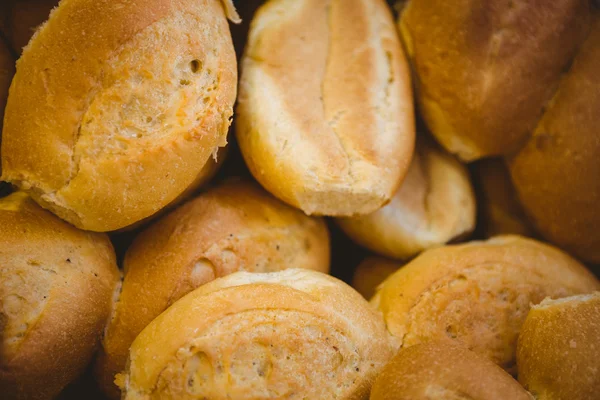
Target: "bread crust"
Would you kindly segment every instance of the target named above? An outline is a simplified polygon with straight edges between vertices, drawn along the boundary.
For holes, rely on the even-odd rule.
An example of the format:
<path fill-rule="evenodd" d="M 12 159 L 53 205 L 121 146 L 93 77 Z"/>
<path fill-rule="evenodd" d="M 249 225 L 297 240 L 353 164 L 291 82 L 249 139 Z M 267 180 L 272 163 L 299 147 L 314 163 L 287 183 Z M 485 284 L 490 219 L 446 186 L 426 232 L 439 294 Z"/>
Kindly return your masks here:
<path fill-rule="evenodd" d="M 110 313 L 113 294 L 119 278 L 114 251 L 106 235 L 80 231 L 44 210 L 23 193 L 15 193 L 0 200 L 0 331 L 0 386 L 3 399 L 52 399 L 85 369 L 98 345 L 102 331 Z"/>
<path fill-rule="evenodd" d="M 172 201 L 192 183 L 213 153 L 225 144 L 236 93 L 237 71 L 234 51 L 222 3 L 217 0 L 64 0 L 52 13 L 49 19 L 36 33 L 19 60 L 7 107 L 2 148 L 3 178 L 28 191 L 37 202 L 77 226 L 94 231 L 108 231 L 125 227 L 153 214 Z"/>
<path fill-rule="evenodd" d="M 156 317 L 185 294 L 210 281 L 237 271 L 260 272 L 271 272 L 289 268 L 305 268 L 327 273 L 329 269 L 329 234 L 325 223 L 322 219 L 308 217 L 301 212 L 280 202 L 255 184 L 237 181 L 230 181 L 206 192 L 155 223 L 138 236 L 128 251 L 124 260 L 125 278 L 116 311 L 106 331 L 100 356 L 96 365 L 96 374 L 106 394 L 118 399 L 118 391 L 113 382 L 115 374 L 124 370 L 129 347 L 137 335 Z"/>
<path fill-rule="evenodd" d="M 236 133 L 245 160 L 256 179 L 275 196 L 309 214 L 337 216 L 350 216 L 371 213 L 390 200 L 407 171 L 414 145 L 414 120 L 410 76 L 390 11 L 384 0 L 271 0 L 261 7 L 254 16 L 243 60 L 236 123 Z"/>

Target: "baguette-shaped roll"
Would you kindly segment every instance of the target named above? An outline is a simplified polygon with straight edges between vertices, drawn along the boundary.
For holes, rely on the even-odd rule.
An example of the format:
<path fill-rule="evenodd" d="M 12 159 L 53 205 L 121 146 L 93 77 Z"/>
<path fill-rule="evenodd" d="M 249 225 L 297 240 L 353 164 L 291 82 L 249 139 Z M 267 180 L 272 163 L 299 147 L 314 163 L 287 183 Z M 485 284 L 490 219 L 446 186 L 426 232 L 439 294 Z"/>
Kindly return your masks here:
<path fill-rule="evenodd" d="M 3 400 L 20 399 L 52 399 L 84 370 L 98 345 L 103 329 L 110 315 L 112 302 L 119 280 L 114 251 L 106 235 L 81 231 L 64 222 L 40 207 L 20 191 L 0 200 L 0 396 Z"/>
<path fill-rule="evenodd" d="M 352 282 L 352 287 L 360 293 L 366 299 L 371 299 L 376 292 L 377 288 L 384 280 L 401 267 L 398 262 L 379 257 L 369 257 L 358 265 L 354 272 Z"/>
<path fill-rule="evenodd" d="M 562 74 L 588 33 L 591 2 L 586 0 L 520 1 L 494 0 L 416 0 L 408 2 L 401 15 L 400 28 L 404 44 L 414 68 L 418 103 L 426 124 L 442 145 L 451 152 L 468 161 L 492 155 L 504 155 L 516 150 L 530 135 L 542 114 L 545 104 L 552 98 Z"/>
<path fill-rule="evenodd" d="M 442 247 L 426 251 L 392 275 L 382 285 L 371 302 L 383 312 L 389 331 L 402 341 L 401 346 L 408 347 L 421 342 L 448 337 L 465 345 L 470 349 L 489 358 L 510 372 L 514 372 L 516 345 L 520 329 L 531 304 L 537 304 L 548 296 L 556 298 L 591 292 L 600 288 L 600 282 L 582 265 L 562 251 L 537 241 L 516 236 L 498 236 L 487 241 Z"/>
<path fill-rule="evenodd" d="M 2 37 L 0 35 L 0 145 L 2 135 L 4 114 L 10 86 L 15 70 L 15 61 L 8 46 Z M 2 170 L 0 165 L 0 174 Z"/>
<path fill-rule="evenodd" d="M 343 231 L 355 242 L 381 255 L 399 259 L 407 259 L 429 248 L 444 244 L 458 237 L 463 237 L 474 230 L 476 219 L 476 203 L 468 171 L 459 161 L 432 143 L 423 140 L 417 142 L 416 150 L 405 179 L 389 204 L 371 214 L 352 218 L 339 219 L 338 222 Z"/>
<path fill-rule="evenodd" d="M 305 268 L 327 273 L 329 269 L 329 237 L 326 225 L 323 220 L 306 216 L 302 212 L 282 203 L 254 184 L 239 182 L 228 182 L 201 195 L 160 220 L 143 232 L 134 242 L 126 254 L 124 264 L 125 274 L 121 295 L 112 320 L 108 326 L 103 342 L 103 349 L 96 365 L 97 376 L 105 392 L 113 398 L 118 398 L 118 389 L 114 384 L 115 374 L 124 370 L 130 345 L 138 334 L 156 317 L 177 300 L 194 289 L 215 279 L 238 271 L 259 272 L 271 272 L 289 268 Z"/>
<path fill-rule="evenodd" d="M 256 179 L 275 196 L 309 214 L 337 216 L 350 216 L 371 213 L 389 201 L 398 188 L 408 168 L 414 144 L 414 112 L 409 71 L 390 11 L 384 0 L 270 0 L 259 9 L 252 22 L 243 62 L 236 122 L 237 137 L 245 160 Z"/>
<path fill-rule="evenodd" d="M 600 157 L 600 16 L 597 16 L 590 36 L 579 52 L 567 76 L 563 80 L 557 93 L 528 143 L 511 162 L 511 174 L 520 199 L 539 231 L 549 240 L 588 262 L 600 264 Z"/>
<path fill-rule="evenodd" d="M 600 391 L 600 291 L 589 295 L 576 296 L 557 300 L 547 299 L 531 309 L 524 323 L 519 339 L 517 351 L 518 379 L 539 400 L 586 400 L 598 398 Z"/>
<path fill-rule="evenodd" d="M 377 373 L 394 354 L 395 349 L 381 317 L 359 294 L 342 282 L 324 274 L 309 270 L 291 269 L 274 273 L 258 274 L 239 272 L 214 281 L 197 289 L 177 302 L 152 322 L 136 339 L 131 347 L 127 373 L 119 379 L 126 400 L 143 399 L 209 399 L 213 400 L 288 399 L 320 399 L 357 400 L 366 398 Z"/>
<path fill-rule="evenodd" d="M 532 396 L 520 386 L 518 382 L 503 370 L 489 360 L 471 351 L 448 340 L 441 340 L 416 345 L 400 351 L 382 371 L 373 385 L 370 400 L 489 400 L 533 400 Z"/>
<path fill-rule="evenodd" d="M 34 35 L 18 63 L 7 106 L 2 147 L 3 178 L 29 192 L 37 202 L 78 227 L 94 231 L 105 231 L 123 228 L 152 215 L 172 201 L 192 184 L 211 156 L 225 143 L 236 92 L 236 61 L 223 3 L 218 0 L 68 0 L 60 3 L 49 19 Z"/>
<path fill-rule="evenodd" d="M 516 234 L 530 237 L 535 235 L 534 231 L 526 217 L 522 206 L 519 201 L 506 164 L 500 159 L 485 159 L 474 164 L 474 179 L 478 189 L 479 199 L 478 203 L 484 235 L 489 238 L 497 235 L 508 234 Z"/>
<path fill-rule="evenodd" d="M 47 20 L 52 9 L 58 5 L 59 0 L 4 0 L 13 5 L 8 6 L 10 10 L 7 30 L 6 35 L 10 40 L 13 50 L 20 54 L 40 25 Z"/>

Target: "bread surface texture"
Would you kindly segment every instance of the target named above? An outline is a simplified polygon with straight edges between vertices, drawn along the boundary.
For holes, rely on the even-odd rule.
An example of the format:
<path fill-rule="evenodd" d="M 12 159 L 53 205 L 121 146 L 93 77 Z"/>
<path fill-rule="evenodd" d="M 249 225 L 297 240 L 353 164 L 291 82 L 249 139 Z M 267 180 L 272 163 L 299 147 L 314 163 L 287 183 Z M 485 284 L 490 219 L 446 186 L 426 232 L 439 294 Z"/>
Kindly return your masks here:
<path fill-rule="evenodd" d="M 10 181 L 29 193 L 38 203 L 78 227 L 94 231 L 107 231 L 123 228 L 152 215 L 172 201 L 192 184 L 211 156 L 225 143 L 236 94 L 237 74 L 236 61 L 223 3 L 217 0 L 63 0 L 33 37 L 18 62 L 7 105 L 2 146 L 3 179 Z"/>
<path fill-rule="evenodd" d="M 100 338 L 111 311 L 113 297 L 119 281 L 119 274 L 112 245 L 106 235 L 80 231 L 40 207 L 24 193 L 18 192 L 0 200 L 0 391 L 2 399 L 53 399 L 68 384 L 84 371 L 99 343 Z"/>
<path fill-rule="evenodd" d="M 124 370 L 130 345 L 138 334 L 156 317 L 181 297 L 198 287 L 215 279 L 238 271 L 259 272 L 271 272 L 289 268 L 305 268 L 327 273 L 329 269 L 329 234 L 323 219 L 310 217 L 276 199 L 257 185 L 242 181 L 229 181 L 205 192 L 149 227 L 137 237 L 127 253 L 124 262 L 125 276 L 118 304 L 103 341 L 103 347 L 96 364 L 96 374 L 105 392 L 118 399 L 118 389 L 114 383 L 115 374 Z"/>
<path fill-rule="evenodd" d="M 337 216 L 350 216 L 371 213 L 388 202 L 396 191 L 408 169 L 414 145 L 414 113 L 409 71 L 389 8 L 383 0 L 274 0 L 266 2 L 254 15 L 243 60 L 236 121 L 236 133 L 245 160 L 256 179 L 275 196 L 309 214 Z"/>
<path fill-rule="evenodd" d="M 371 303 L 382 311 L 389 331 L 400 340 L 403 347 L 407 347 L 430 340 L 449 338 L 488 358 L 510 372 L 515 372 L 515 352 L 520 329 L 532 304 L 537 304 L 547 297 L 557 298 L 592 292 L 600 287 L 600 282 L 585 267 L 562 251 L 537 241 L 516 236 L 498 236 L 487 241 L 448 246 L 426 251 L 391 275 L 381 286 Z"/>
<path fill-rule="evenodd" d="M 127 373 L 120 377 L 125 399 L 188 399 L 209 398 L 214 400 L 227 399 L 365 399 L 377 373 L 394 354 L 394 348 L 381 317 L 358 293 L 342 282 L 325 274 L 309 270 L 289 269 L 280 272 L 257 274 L 238 272 L 202 286 L 178 301 L 149 325 L 136 339 L 131 347 Z"/>
<path fill-rule="evenodd" d="M 547 299 L 531 309 L 526 319 L 519 337 L 517 352 L 518 376 L 521 383 L 539 400 L 584 400 L 596 398 L 600 392 L 600 291 L 592 294 L 576 296 L 557 300 Z"/>

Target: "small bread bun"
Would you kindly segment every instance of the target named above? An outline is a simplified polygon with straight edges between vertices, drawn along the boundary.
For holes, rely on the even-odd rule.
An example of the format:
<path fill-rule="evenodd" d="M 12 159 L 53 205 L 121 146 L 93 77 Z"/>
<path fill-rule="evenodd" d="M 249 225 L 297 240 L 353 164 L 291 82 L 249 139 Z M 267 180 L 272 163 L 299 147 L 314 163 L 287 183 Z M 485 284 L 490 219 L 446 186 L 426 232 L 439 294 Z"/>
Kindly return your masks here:
<path fill-rule="evenodd" d="M 556 298 L 591 292 L 600 289 L 600 282 L 582 265 L 562 251 L 537 241 L 516 236 L 499 236 L 484 242 L 472 242 L 461 245 L 446 246 L 426 251 L 389 277 L 380 287 L 371 303 L 383 312 L 389 331 L 402 341 L 401 346 L 408 347 L 426 341 L 448 337 L 487 357 L 507 370 L 513 372 L 515 365 L 515 354 L 518 335 L 531 304 L 537 304 L 548 296 Z"/>
<path fill-rule="evenodd" d="M 574 62 L 529 142 L 511 162 L 511 173 L 520 199 L 534 223 L 543 236 L 583 260 L 591 263 L 600 264 L 600 151 L 600 73 L 600 16 L 597 16 L 591 33 L 586 42 L 580 50 Z"/>
<path fill-rule="evenodd" d="M 352 281 L 352 287 L 367 299 L 371 299 L 376 292 L 376 290 L 381 283 L 389 276 L 398 270 L 402 266 L 398 262 L 389 260 L 381 257 L 369 257 L 359 264 L 359 266 L 355 269 Z"/>
<path fill-rule="evenodd" d="M 8 46 L 2 37 L 0 35 L 0 145 L 3 127 L 4 111 L 5 109 L 9 91 L 10 84 L 14 75 L 15 67 L 15 61 Z M 0 173 L 2 172 L 1 165 L 0 167 Z"/>
<path fill-rule="evenodd" d="M 423 343 L 401 350 L 381 372 L 372 388 L 370 400 L 429 400 L 433 399 L 446 400 L 458 399 L 481 400 L 533 400 L 532 396 L 519 385 L 512 377 L 499 367 L 487 359 L 449 340 Z"/>
<path fill-rule="evenodd" d="M 389 204 L 371 214 L 352 218 L 339 219 L 338 223 L 344 232 L 357 243 L 384 256 L 400 259 L 407 259 L 429 248 L 444 244 L 458 237 L 464 237 L 474 229 L 476 221 L 476 202 L 467 169 L 453 157 L 422 137 L 418 142 L 407 176 Z"/>
<path fill-rule="evenodd" d="M 255 178 L 275 196 L 309 214 L 336 216 L 352 216 L 372 213 L 389 201 L 398 188 L 408 169 L 414 144 L 414 113 L 409 70 L 399 40 L 391 12 L 384 0 L 272 0 L 263 5 L 254 16 L 243 60 L 236 123 L 237 138 L 244 158 Z"/>
<path fill-rule="evenodd" d="M 52 9 L 58 5 L 59 0 L 14 0 L 10 6 L 9 23 L 9 28 L 7 34 L 10 40 L 12 46 L 15 51 L 20 54 L 31 38 L 39 26 L 48 19 Z"/>
<path fill-rule="evenodd" d="M 107 328 L 103 343 L 103 349 L 96 366 L 97 377 L 106 394 L 118 399 L 118 390 L 114 383 L 114 376 L 125 368 L 129 347 L 137 335 L 156 317 L 182 296 L 200 286 L 217 278 L 242 270 L 252 272 L 270 272 L 290 268 L 303 268 L 329 272 L 329 234 L 324 220 L 309 217 L 297 210 L 282 203 L 254 184 L 239 182 L 229 182 L 204 193 L 154 224 L 138 236 L 128 251 L 124 262 L 125 276 L 119 302 L 112 320 Z"/>
<path fill-rule="evenodd" d="M 423 117 L 429 129 L 446 149 L 467 161 L 494 155 L 505 155 L 518 149 L 534 129 L 547 102 L 552 98 L 562 75 L 589 31 L 591 2 L 587 0 L 557 0 L 540 2 L 495 0 L 420 0 L 408 2 L 403 9 L 400 21 L 401 35 L 414 69 L 418 104 Z"/>
<path fill-rule="evenodd" d="M 178 301 L 153 321 L 133 342 L 126 374 L 118 376 L 124 400 L 172 398 L 180 399 L 243 400 L 272 398 L 357 400 L 366 398 L 376 375 L 394 354 L 395 349 L 381 317 L 359 294 L 342 282 L 325 274 L 308 270 L 291 269 L 278 272 L 261 274 L 239 272 L 214 281 L 197 289 Z"/>
<path fill-rule="evenodd" d="M 600 391 L 600 291 L 589 295 L 576 296 L 557 300 L 546 299 L 539 305 L 532 307 L 523 325 L 519 339 L 517 351 L 518 379 L 538 400 L 586 400 L 598 398 Z"/>
<path fill-rule="evenodd" d="M 211 156 L 225 144 L 236 93 L 237 74 L 236 61 L 223 3 L 218 0 L 149 0 L 127 1 L 70 0 L 61 2 L 25 49 L 19 62 L 7 105 L 2 146 L 3 178 L 28 191 L 38 203 L 78 227 L 93 231 L 108 231 L 123 228 L 154 214 L 175 199 L 192 184 Z"/>
<path fill-rule="evenodd" d="M 521 205 L 518 200 L 516 192 L 506 165 L 501 159 L 485 159 L 474 164 L 475 178 L 478 189 L 479 199 L 478 204 L 482 221 L 483 233 L 487 238 L 504 234 L 514 234 L 531 237 L 536 236 L 528 221 Z"/>
<path fill-rule="evenodd" d="M 106 235 L 80 231 L 41 208 L 23 192 L 0 199 L 0 394 L 2 400 L 21 399 L 52 399 L 84 370 L 98 345 L 103 328 L 110 315 L 113 297 L 119 280 L 114 251 Z"/>

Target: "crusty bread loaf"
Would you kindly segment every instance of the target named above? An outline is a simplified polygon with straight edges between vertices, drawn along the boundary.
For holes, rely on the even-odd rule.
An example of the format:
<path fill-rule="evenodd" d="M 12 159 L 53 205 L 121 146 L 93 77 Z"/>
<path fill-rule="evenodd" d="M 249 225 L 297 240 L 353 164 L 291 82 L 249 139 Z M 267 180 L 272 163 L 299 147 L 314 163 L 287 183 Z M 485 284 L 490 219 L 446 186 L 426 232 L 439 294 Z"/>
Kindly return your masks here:
<path fill-rule="evenodd" d="M 439 246 L 459 237 L 464 237 L 474 230 L 476 219 L 476 207 L 475 198 L 467 169 L 453 157 L 424 138 L 420 138 L 406 177 L 389 204 L 371 214 L 352 218 L 339 219 L 338 223 L 342 229 L 351 239 L 373 251 L 385 256 L 401 259 L 407 259 L 428 248 Z"/>
<path fill-rule="evenodd" d="M 382 371 L 375 382 L 370 396 L 370 400 L 511 400 L 533 400 L 532 396 L 526 391 L 508 374 L 489 360 L 449 340 L 441 340 L 416 345 L 400 351 Z"/>
<path fill-rule="evenodd" d="M 28 43 L 34 33 L 41 24 L 47 20 L 52 9 L 58 5 L 59 0 L 4 0 L 8 3 L 13 3 L 9 7 L 10 11 L 8 17 L 8 26 L 6 34 L 10 40 L 13 50 L 20 54 L 22 50 Z"/>
<path fill-rule="evenodd" d="M 181 399 L 242 400 L 274 398 L 359 400 L 367 397 L 375 376 L 393 355 L 395 350 L 381 317 L 360 295 L 342 282 L 325 274 L 308 270 L 290 269 L 278 272 L 261 274 L 239 272 L 206 284 L 182 298 L 152 322 L 136 339 L 131 347 L 127 373 L 119 378 L 125 400 L 142 399 Z"/>
<path fill-rule="evenodd" d="M 600 147 L 600 73 L 600 15 L 597 15 L 591 34 L 579 52 L 569 72 L 562 81 L 558 91 L 528 143 L 511 162 L 511 173 L 520 199 L 539 231 L 548 239 L 585 261 L 600 264 Z"/>
<path fill-rule="evenodd" d="M 338 216 L 362 215 L 373 212 L 388 202 L 396 191 L 407 171 L 413 149 L 414 135 L 413 105 L 409 72 L 389 8 L 384 0 L 270 0 L 259 9 L 253 20 L 243 61 L 236 124 L 237 137 L 245 160 L 256 179 L 274 195 L 310 214 Z"/>
<path fill-rule="evenodd" d="M 217 278 L 240 270 L 252 272 L 270 272 L 290 268 L 303 268 L 329 272 L 329 240 L 327 228 L 324 221 L 306 216 L 301 212 L 280 202 L 256 185 L 242 182 L 228 182 L 204 193 L 154 224 L 137 237 L 125 256 L 124 264 L 125 276 L 120 298 L 112 320 L 107 328 L 103 343 L 103 349 L 96 365 L 96 374 L 106 394 L 118 398 L 118 388 L 113 384 L 115 374 L 124 370 L 129 347 L 137 335 L 156 317 L 178 299 L 197 287 Z"/>
<path fill-rule="evenodd" d="M 493 155 L 505 155 L 518 149 L 531 133 L 542 114 L 545 105 L 553 96 L 562 74 L 588 33 L 591 2 L 586 0 L 520 1 L 494 0 L 417 0 L 408 2 L 401 15 L 400 26 L 403 40 L 414 69 L 418 102 L 424 119 L 434 135 L 450 152 L 458 154 L 463 160 L 472 160 Z"/>
<path fill-rule="evenodd" d="M 5 109 L 11 81 L 14 74 L 15 66 L 15 61 L 8 46 L 2 37 L 0 35 L 0 145 L 1 143 L 1 135 L 3 128 L 4 109 Z M 2 171 L 1 164 L 0 166 L 0 174 Z"/>
<path fill-rule="evenodd" d="M 379 257 L 369 257 L 358 265 L 354 272 L 352 280 L 352 287 L 367 299 L 371 299 L 375 293 L 379 285 L 389 276 L 398 270 L 401 266 L 398 262 Z"/>
<path fill-rule="evenodd" d="M 97 346 L 104 326 L 110 314 L 112 302 L 119 279 L 113 248 L 107 236 L 78 230 L 40 207 L 23 193 L 15 193 L 0 200 L 0 396 L 3 400 L 18 399 L 52 399 L 70 382 L 84 370 Z"/>
<path fill-rule="evenodd" d="M 585 400 L 596 399 L 600 394 L 600 291 L 593 294 L 577 296 L 556 300 L 547 299 L 531 309 L 524 323 L 519 339 L 517 351 L 518 377 L 521 383 L 539 400 Z"/>
<path fill-rule="evenodd" d="M 236 61 L 223 5 L 219 0 L 65 0 L 53 11 L 50 18 L 36 33 L 19 60 L 7 106 L 2 147 L 3 178 L 29 192 L 37 202 L 76 226 L 95 231 L 115 230 L 132 224 L 155 213 L 173 200 L 191 185 L 213 153 L 225 143 L 236 92 Z"/>
<path fill-rule="evenodd" d="M 503 160 L 499 159 L 486 159 L 478 162 L 473 165 L 475 180 L 478 190 L 478 206 L 480 213 L 483 235 L 488 238 L 494 236 L 504 234 L 515 234 L 532 237 L 536 235 L 528 220 L 519 201 L 508 170 Z"/>
<path fill-rule="evenodd" d="M 448 246 L 426 251 L 392 275 L 382 284 L 371 302 L 383 312 L 389 331 L 402 341 L 401 346 L 406 347 L 426 341 L 448 337 L 487 357 L 507 370 L 513 372 L 515 365 L 515 354 L 518 335 L 531 304 L 538 303 L 548 296 L 555 298 L 591 292 L 600 288 L 600 282 L 577 261 L 558 249 L 534 240 L 515 236 L 498 236 L 487 241 Z"/>

